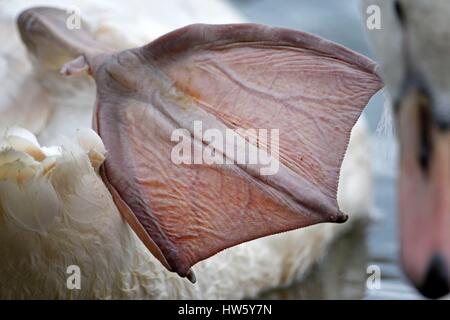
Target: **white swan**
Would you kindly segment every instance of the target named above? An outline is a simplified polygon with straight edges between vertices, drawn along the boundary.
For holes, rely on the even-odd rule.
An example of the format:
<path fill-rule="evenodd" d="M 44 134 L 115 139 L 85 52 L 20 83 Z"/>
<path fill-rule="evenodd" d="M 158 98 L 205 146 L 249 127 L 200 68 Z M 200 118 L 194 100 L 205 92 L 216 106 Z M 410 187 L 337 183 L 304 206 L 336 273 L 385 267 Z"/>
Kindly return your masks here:
<path fill-rule="evenodd" d="M 450 292 L 450 183 L 450 131 L 450 72 L 449 45 L 450 27 L 448 20 L 450 13 L 450 1 L 403 0 L 391 1 L 365 1 L 364 12 L 369 5 L 376 5 L 380 9 L 381 29 L 368 31 L 370 43 L 380 62 L 380 73 L 392 98 L 400 147 L 399 180 L 399 216 L 400 224 L 401 256 L 404 268 L 408 276 L 421 293 L 430 298 L 438 298 Z"/>
<path fill-rule="evenodd" d="M 152 256 L 122 219 L 114 204 L 108 191 L 94 170 L 103 160 L 104 148 L 98 136 L 89 129 L 79 130 L 75 141 L 66 140 L 59 150 L 41 149 L 32 134 L 22 129 L 15 128 L 8 131 L 2 141 L 4 149 L 0 154 L 0 204 L 0 262 L 1 280 L 0 297 L 5 298 L 236 298 L 254 296 L 263 290 L 290 283 L 293 279 L 301 277 L 324 253 L 327 246 L 345 226 L 325 224 L 256 240 L 227 250 L 196 265 L 194 269 L 199 281 L 196 285 L 169 272 Z M 364 150 L 354 150 L 346 160 L 347 170 L 347 186 L 352 190 L 352 185 L 360 186 L 354 169 L 365 157 Z M 82 276 L 82 290 L 71 291 L 66 288 L 67 268 L 71 265 L 80 266 Z M 342 206 L 355 215 L 361 212 L 353 198 L 339 198 Z"/>
<path fill-rule="evenodd" d="M 349 224 L 339 225 L 324 224 L 252 241 L 224 251 L 194 266 L 198 281 L 195 285 L 167 271 L 148 251 L 121 217 L 114 204 L 109 193 L 95 170 L 104 160 L 105 150 L 100 138 L 91 129 L 79 129 L 73 139 L 64 138 L 59 146 L 41 147 L 31 132 L 19 128 L 10 128 L 4 135 L 0 143 L 2 150 L 0 154 L 0 283 L 0 298 L 238 298 L 254 296 L 264 290 L 288 283 L 303 276 L 313 263 L 322 257 L 327 247 Z M 338 196 L 341 209 L 351 215 L 350 224 L 357 217 L 368 213 L 370 209 L 370 160 L 365 122 L 361 120 L 354 128 L 341 173 Z M 26 119 L 18 123 L 38 133 L 46 143 L 53 142 L 60 133 L 70 134 L 78 124 L 89 125 L 93 94 L 86 84 L 75 83 L 74 87 L 86 98 L 68 98 L 64 93 L 74 88 L 58 86 L 48 96 L 54 109 L 38 127 Z M 81 290 L 67 290 L 67 268 L 71 265 L 79 266 L 81 273 Z M 66 127 L 66 117 L 71 107 L 77 107 L 77 100 L 86 108 L 74 116 L 75 121 Z M 117 40 L 115 32 L 130 35 L 123 29 L 117 28 L 107 36 Z M 31 78 L 32 85 L 42 86 L 42 79 Z M 97 30 L 103 30 L 100 22 Z M 23 108 L 29 107 L 24 100 Z"/>

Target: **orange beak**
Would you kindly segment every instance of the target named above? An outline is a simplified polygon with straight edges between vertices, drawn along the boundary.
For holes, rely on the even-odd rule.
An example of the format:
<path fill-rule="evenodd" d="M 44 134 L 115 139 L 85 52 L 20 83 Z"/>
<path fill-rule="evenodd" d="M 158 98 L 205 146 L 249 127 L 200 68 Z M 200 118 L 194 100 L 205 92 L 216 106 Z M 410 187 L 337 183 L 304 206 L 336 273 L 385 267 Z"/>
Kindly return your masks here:
<path fill-rule="evenodd" d="M 425 296 L 431 298 L 439 298 L 448 293 L 450 289 L 450 131 L 444 121 L 433 114 L 432 102 L 428 95 L 416 90 L 407 95 L 401 102 L 396 110 L 400 144 L 399 212 L 400 218 L 401 256 L 404 269 L 416 288 Z"/>

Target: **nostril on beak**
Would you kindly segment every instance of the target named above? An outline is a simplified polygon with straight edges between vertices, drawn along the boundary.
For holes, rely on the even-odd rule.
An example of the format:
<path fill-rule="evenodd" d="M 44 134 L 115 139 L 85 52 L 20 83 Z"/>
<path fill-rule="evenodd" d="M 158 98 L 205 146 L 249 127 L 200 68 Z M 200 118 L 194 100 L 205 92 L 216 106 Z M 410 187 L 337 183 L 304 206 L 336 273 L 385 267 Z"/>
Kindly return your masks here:
<path fill-rule="evenodd" d="M 441 297 L 445 295 L 450 292 L 449 283 L 449 277 L 447 264 L 442 256 L 436 253 L 432 258 L 429 264 L 426 275 L 425 280 L 418 288 L 421 294 L 428 298 L 432 299 L 436 299 Z"/>

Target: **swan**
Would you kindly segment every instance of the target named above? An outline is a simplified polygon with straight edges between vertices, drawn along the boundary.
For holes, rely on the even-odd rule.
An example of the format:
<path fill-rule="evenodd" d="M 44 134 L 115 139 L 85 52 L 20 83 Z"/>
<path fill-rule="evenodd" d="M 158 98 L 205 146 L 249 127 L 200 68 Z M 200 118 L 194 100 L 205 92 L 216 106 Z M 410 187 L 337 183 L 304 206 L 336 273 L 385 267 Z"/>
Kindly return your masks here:
<path fill-rule="evenodd" d="M 401 258 L 404 269 L 409 278 L 422 294 L 431 298 L 438 298 L 448 293 L 450 289 L 450 276 L 449 272 L 450 258 L 450 200 L 449 193 L 450 165 L 449 141 L 450 115 L 449 99 L 450 81 L 450 66 L 448 56 L 450 49 L 448 38 L 450 34 L 448 19 L 450 12 L 450 2 L 444 1 L 408 0 L 364 1 L 364 10 L 370 5 L 379 6 L 382 29 L 367 31 L 369 42 L 380 63 L 379 73 L 383 79 L 392 102 L 392 111 L 396 126 L 400 149 L 399 174 L 399 207 Z"/>
<path fill-rule="evenodd" d="M 55 90 L 45 94 L 50 103 L 42 103 L 43 108 L 51 106 L 55 111 L 46 113 L 40 125 L 26 119 L 19 124 L 32 130 L 11 126 L 18 123 L 9 122 L 1 140 L 0 165 L 0 275 L 1 279 L 0 298 L 233 298 L 252 297 L 264 290 L 289 283 L 304 276 L 309 268 L 323 256 L 327 247 L 359 217 L 367 215 L 370 210 L 370 162 L 367 131 L 364 119 L 360 119 L 353 129 L 349 145 L 342 166 L 338 194 L 339 207 L 352 217 L 345 225 L 323 224 L 259 239 L 230 248 L 196 264 L 193 268 L 198 282 L 193 284 L 168 271 L 151 253 L 121 216 L 110 193 L 99 175 L 99 169 L 108 156 L 102 140 L 94 131 L 82 127 L 90 123 L 91 111 L 88 106 L 67 123 L 72 132 L 64 131 L 65 115 L 77 102 L 87 106 L 93 104 L 92 80 L 78 77 L 65 87 L 54 74 L 53 85 L 51 71 L 39 69 L 40 61 L 27 71 L 38 91 L 43 88 Z M 68 290 L 67 282 L 69 266 L 77 266 L 81 274 L 81 290 Z M 70 138 L 61 137 L 57 144 L 55 137 L 65 132 Z M 77 99 L 60 93 L 76 92 Z M 109 34 L 106 38 L 116 39 L 117 35 Z M 24 100 L 20 107 L 30 108 Z M 47 146 L 41 145 L 41 137 Z"/>
<path fill-rule="evenodd" d="M 62 145 L 51 148 L 41 147 L 31 132 L 17 127 L 7 130 L 1 143 L 4 148 L 0 155 L 0 204 L 0 227 L 1 277 L 0 298 L 31 298 L 90 299 L 95 298 L 144 299 L 233 299 L 255 296 L 263 291 L 274 287 L 286 285 L 303 277 L 311 266 L 325 254 L 327 246 L 349 227 L 345 225 L 324 224 L 259 239 L 230 248 L 194 266 L 197 282 L 193 284 L 166 270 L 146 248 L 118 212 L 109 192 L 96 171 L 104 159 L 105 149 L 101 140 L 92 129 L 79 129 L 74 140 L 66 138 Z M 66 284 L 68 278 L 67 267 L 77 265 L 81 272 L 81 290 L 68 290 Z M 360 186 L 351 163 L 365 158 L 364 150 L 357 150 L 357 158 L 347 156 L 346 163 L 349 174 L 347 184 Z M 357 203 L 353 199 L 340 196 L 339 200 L 343 208 L 352 209 Z M 354 221 L 362 211 L 346 211 L 355 214 L 349 221 Z M 353 135 L 353 139 L 363 138 Z"/>

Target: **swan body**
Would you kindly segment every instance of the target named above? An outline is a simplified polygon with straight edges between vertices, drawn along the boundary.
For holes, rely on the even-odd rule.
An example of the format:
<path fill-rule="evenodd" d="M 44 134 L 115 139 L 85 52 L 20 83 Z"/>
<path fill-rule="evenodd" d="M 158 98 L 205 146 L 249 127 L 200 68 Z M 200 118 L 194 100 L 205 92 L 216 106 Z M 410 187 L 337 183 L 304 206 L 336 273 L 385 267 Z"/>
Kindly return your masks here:
<path fill-rule="evenodd" d="M 60 147 L 40 147 L 33 135 L 24 129 L 12 128 L 6 132 L 1 142 L 0 169 L 0 298 L 142 298 L 162 299 L 173 298 L 236 298 L 251 297 L 267 289 L 287 284 L 304 276 L 308 269 L 323 256 L 328 245 L 342 232 L 346 229 L 346 225 L 323 224 L 255 240 L 226 250 L 200 263 L 193 268 L 199 283 L 194 284 L 167 271 L 149 252 L 122 218 L 115 206 L 111 196 L 95 170 L 104 160 L 105 151 L 100 138 L 90 129 L 79 129 L 74 140 L 66 139 Z M 354 130 L 349 153 L 343 165 L 343 183 L 339 190 L 339 200 L 341 208 L 352 215 L 350 221 L 355 221 L 360 216 L 367 213 L 367 199 L 344 196 L 342 190 L 359 190 L 363 187 L 369 187 L 368 178 L 354 171 L 355 166 L 360 170 L 365 163 L 366 151 L 359 147 L 357 141 L 366 139 L 362 130 Z M 67 268 L 72 265 L 79 266 L 81 273 L 81 290 L 68 290 L 66 283 L 68 277 Z"/>
<path fill-rule="evenodd" d="M 17 92 L 25 81 L 32 85 L 37 95 L 43 97 L 36 121 L 34 117 L 11 117 L 2 124 L 4 132 L 0 144 L 0 298 L 95 298 L 166 299 L 183 298 L 198 299 L 253 297 L 264 290 L 285 285 L 306 276 L 308 270 L 324 255 L 329 244 L 361 217 L 367 217 L 371 208 L 371 180 L 369 139 L 365 122 L 362 117 L 353 129 L 348 149 L 342 167 L 337 199 L 341 209 L 350 215 L 350 221 L 343 225 L 323 224 L 255 240 L 226 250 L 193 266 L 198 282 L 193 284 L 166 270 L 150 253 L 122 218 L 100 177 L 97 170 L 107 155 L 101 139 L 89 128 L 94 100 L 93 86 L 89 79 L 70 79 L 67 85 L 48 71 L 33 67 L 21 47 L 22 53 L 15 56 L 1 52 L 7 75 L 14 74 L 22 61 L 26 67 L 13 80 Z M 192 19 L 208 22 L 205 14 L 189 15 L 174 21 L 173 25 L 161 17 L 161 23 L 141 21 L 130 12 L 129 20 L 124 22 L 122 5 L 106 2 L 94 5 L 85 1 L 76 1 L 83 9 L 88 8 L 96 34 L 113 43 L 118 41 L 127 47 L 147 42 L 153 38 Z M 21 110 L 33 111 L 34 105 L 29 101 L 19 99 L 17 95 L 0 101 L 2 114 L 14 114 L 16 106 Z M 242 19 L 220 1 L 215 16 L 208 14 L 212 22 L 237 22 Z M 68 290 L 69 266 L 78 266 L 81 274 L 81 289 Z M 17 12 L 37 2 L 31 1 L 15 1 L 9 12 Z M 193 8 L 201 8 L 200 2 L 188 1 Z M 107 14 L 100 10 L 104 6 L 110 9 Z M 21 46 L 15 31 L 17 47 Z M 123 20 L 111 19 L 116 15 Z M 225 19 L 216 20 L 221 14 Z M 177 6 L 184 8 L 180 1 Z"/>

